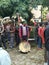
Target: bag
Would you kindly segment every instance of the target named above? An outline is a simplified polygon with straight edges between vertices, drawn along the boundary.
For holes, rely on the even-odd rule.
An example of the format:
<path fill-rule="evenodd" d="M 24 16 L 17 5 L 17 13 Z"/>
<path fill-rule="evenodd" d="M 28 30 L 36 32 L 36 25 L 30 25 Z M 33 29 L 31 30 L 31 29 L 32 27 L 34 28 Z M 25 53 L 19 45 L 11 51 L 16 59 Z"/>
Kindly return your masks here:
<path fill-rule="evenodd" d="M 46 40 L 45 47 L 47 50 L 48 52 L 49 50 L 49 38 Z"/>

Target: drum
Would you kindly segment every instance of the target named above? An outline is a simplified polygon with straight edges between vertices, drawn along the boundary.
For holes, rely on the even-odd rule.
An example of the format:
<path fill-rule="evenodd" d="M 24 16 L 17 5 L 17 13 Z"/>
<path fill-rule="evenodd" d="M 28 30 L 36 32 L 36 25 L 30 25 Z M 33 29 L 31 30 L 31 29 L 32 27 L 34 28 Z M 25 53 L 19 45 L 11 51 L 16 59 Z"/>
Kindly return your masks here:
<path fill-rule="evenodd" d="M 19 50 L 24 53 L 29 52 L 31 48 L 30 44 L 27 42 L 21 42 L 19 45 Z"/>

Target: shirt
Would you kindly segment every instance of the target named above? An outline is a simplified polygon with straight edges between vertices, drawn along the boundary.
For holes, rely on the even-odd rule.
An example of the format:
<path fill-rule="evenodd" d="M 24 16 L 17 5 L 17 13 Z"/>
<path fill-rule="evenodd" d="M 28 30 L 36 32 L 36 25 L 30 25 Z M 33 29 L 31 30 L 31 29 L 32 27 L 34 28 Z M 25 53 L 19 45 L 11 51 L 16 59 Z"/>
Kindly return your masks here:
<path fill-rule="evenodd" d="M 27 35 L 26 32 L 26 28 L 27 27 L 23 26 L 23 35 Z"/>
<path fill-rule="evenodd" d="M 10 25 L 7 25 L 6 27 L 6 31 L 9 32 L 10 32 Z"/>
<path fill-rule="evenodd" d="M 1 48 L 0 49 L 0 65 L 11 65 L 11 60 L 9 55 L 8 52 Z"/>

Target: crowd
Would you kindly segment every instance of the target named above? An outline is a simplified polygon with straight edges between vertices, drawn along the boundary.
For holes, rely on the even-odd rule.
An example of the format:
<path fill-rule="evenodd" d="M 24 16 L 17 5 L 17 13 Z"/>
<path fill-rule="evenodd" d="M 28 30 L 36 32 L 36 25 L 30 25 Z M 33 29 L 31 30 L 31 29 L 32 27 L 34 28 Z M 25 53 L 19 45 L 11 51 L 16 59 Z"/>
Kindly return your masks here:
<path fill-rule="evenodd" d="M 11 22 L 13 20 L 10 20 L 10 22 L 3 24 L 2 23 L 0 19 L 0 44 L 2 47 L 3 45 L 6 50 L 7 48 L 7 42 L 9 46 L 9 48 L 13 48 L 18 45 L 19 45 L 20 42 L 25 40 L 26 42 L 29 37 L 30 31 L 31 30 L 29 26 L 28 26 L 26 21 L 21 22 L 17 22 L 14 26 L 14 24 L 15 23 Z M 42 46 L 43 44 L 45 47 L 45 51 L 46 51 L 45 55 L 45 59 L 46 61 L 44 62 L 47 62 L 46 57 L 47 55 L 48 61 L 48 65 L 49 65 L 49 43 L 48 45 L 49 41 L 49 23 L 47 22 L 45 23 L 36 23 L 35 28 L 35 40 L 37 44 L 37 48 L 40 50 L 43 49 Z M 16 41 L 16 45 L 15 43 Z"/>
<path fill-rule="evenodd" d="M 45 39 L 44 35 L 45 37 L 44 33 L 46 26 L 44 23 L 38 23 L 37 25 L 36 23 L 35 32 L 35 38 L 37 45 L 38 49 L 42 49 L 42 45 L 45 44 Z"/>
<path fill-rule="evenodd" d="M 37 45 L 38 50 L 39 49 L 43 49 L 43 45 L 45 48 L 45 53 L 44 57 L 45 61 L 44 65 L 49 65 L 49 22 L 45 22 L 44 24 L 42 23 L 39 24 L 39 22 L 36 26 L 35 33 L 36 38 L 35 38 Z M 48 63 L 47 64 L 47 62 L 48 62 Z"/>
<path fill-rule="evenodd" d="M 26 42 L 29 36 L 30 28 L 28 26 L 26 21 L 23 21 L 23 23 L 19 23 L 19 22 L 14 25 L 14 22 L 10 22 L 13 20 L 9 20 L 11 21 L 3 24 L 0 22 L 0 44 L 2 44 L 6 50 L 7 48 L 7 43 L 9 46 L 9 48 L 14 48 L 15 46 L 16 45 L 17 46 L 22 40 L 26 40 Z M 4 22 L 4 21 L 3 20 L 3 22 Z M 15 44 L 15 43 L 16 43 L 16 44 Z"/>
<path fill-rule="evenodd" d="M 23 40 L 27 41 L 27 40 L 29 36 L 29 31 L 30 31 L 28 26 L 26 22 L 22 24 L 23 23 L 17 23 L 15 26 L 13 22 L 11 22 L 12 20 L 11 21 L 10 19 L 10 23 L 8 19 L 8 22 L 3 24 L 0 19 L 0 65 L 11 65 L 11 60 L 8 52 L 2 48 L 3 46 L 6 50 L 7 48 L 7 44 L 8 44 L 10 49 L 14 48 L 15 46 L 19 45 L 19 43 Z M 15 43 L 16 41 L 16 45 Z"/>

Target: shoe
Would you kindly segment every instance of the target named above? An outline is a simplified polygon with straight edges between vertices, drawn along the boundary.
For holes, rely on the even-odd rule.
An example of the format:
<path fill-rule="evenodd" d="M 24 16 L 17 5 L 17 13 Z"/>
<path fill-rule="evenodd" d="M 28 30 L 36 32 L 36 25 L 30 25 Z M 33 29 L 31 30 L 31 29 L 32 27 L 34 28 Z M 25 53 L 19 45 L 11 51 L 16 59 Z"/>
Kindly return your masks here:
<path fill-rule="evenodd" d="M 46 63 L 45 61 L 44 65 L 48 65 L 47 61 Z"/>
<path fill-rule="evenodd" d="M 44 48 L 37 48 L 38 50 L 42 50 Z"/>
<path fill-rule="evenodd" d="M 8 48 L 12 49 L 14 47 L 11 46 Z"/>

